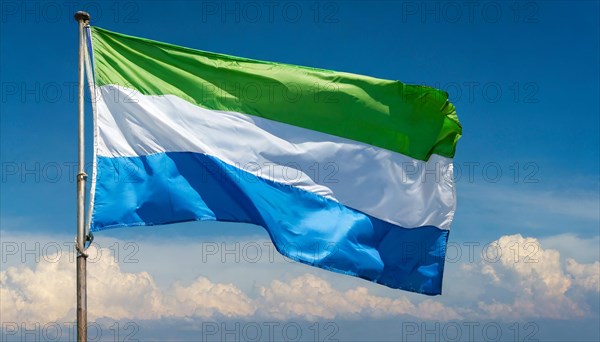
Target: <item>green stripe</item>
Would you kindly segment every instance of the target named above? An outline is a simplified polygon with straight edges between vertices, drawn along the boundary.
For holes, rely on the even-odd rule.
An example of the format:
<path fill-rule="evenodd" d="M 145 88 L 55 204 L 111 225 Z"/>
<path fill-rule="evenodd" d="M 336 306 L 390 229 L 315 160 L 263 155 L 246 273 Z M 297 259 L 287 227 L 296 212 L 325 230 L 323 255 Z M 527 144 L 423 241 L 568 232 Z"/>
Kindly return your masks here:
<path fill-rule="evenodd" d="M 456 144 L 462 130 L 453 105 L 447 99 L 447 93 L 429 87 L 409 85 L 398 82 L 341 72 L 254 60 L 201 51 L 116 33 L 93 27 L 92 36 L 97 85 L 119 85 L 135 89 L 146 95 L 174 95 L 207 109 L 230 111 L 253 115 L 373 145 L 403 154 L 419 160 L 427 160 L 432 153 L 453 158 Z"/>

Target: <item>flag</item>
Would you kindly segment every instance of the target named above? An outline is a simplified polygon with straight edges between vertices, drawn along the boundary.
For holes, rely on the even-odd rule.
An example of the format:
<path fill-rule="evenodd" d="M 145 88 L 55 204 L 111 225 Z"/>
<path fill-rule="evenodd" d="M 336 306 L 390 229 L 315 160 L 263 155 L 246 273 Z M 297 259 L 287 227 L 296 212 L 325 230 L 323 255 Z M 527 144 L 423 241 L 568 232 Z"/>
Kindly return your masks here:
<path fill-rule="evenodd" d="M 431 295 L 440 294 L 448 233 L 455 210 L 455 190 L 452 178 L 452 160 L 461 129 L 454 107 L 448 100 L 447 93 L 432 88 L 348 73 L 243 58 L 197 50 L 112 32 L 92 26 L 91 35 L 95 80 L 96 108 L 94 131 L 95 171 L 92 181 L 91 231 L 120 227 L 145 226 L 197 220 L 206 220 L 249 223 L 264 227 L 279 253 L 298 262 L 365 279 L 391 287 Z"/>

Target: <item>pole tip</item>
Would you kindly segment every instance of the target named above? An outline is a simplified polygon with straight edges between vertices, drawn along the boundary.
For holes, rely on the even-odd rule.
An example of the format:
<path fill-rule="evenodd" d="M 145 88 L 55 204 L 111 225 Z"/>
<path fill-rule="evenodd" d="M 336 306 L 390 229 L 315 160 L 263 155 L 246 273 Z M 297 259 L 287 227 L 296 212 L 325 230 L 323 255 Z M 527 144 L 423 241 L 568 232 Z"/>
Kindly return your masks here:
<path fill-rule="evenodd" d="M 77 11 L 74 16 L 75 20 L 79 22 L 80 21 L 89 21 L 90 19 L 90 14 L 84 11 Z"/>

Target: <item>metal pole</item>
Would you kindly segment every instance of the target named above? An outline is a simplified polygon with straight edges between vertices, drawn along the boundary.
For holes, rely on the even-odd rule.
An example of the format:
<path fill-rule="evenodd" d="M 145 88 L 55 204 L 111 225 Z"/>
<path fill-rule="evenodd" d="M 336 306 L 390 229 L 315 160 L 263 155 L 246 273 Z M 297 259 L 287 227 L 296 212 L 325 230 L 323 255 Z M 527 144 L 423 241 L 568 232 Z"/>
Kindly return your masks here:
<path fill-rule="evenodd" d="M 78 253 L 77 260 L 77 340 L 81 342 L 87 342 L 87 302 L 86 265 L 85 242 L 86 238 L 85 225 L 85 186 L 87 176 L 84 171 L 84 166 L 85 162 L 84 155 L 84 82 L 84 55 L 86 46 L 85 35 L 85 26 L 89 23 L 90 17 L 88 13 L 79 11 L 74 16 L 79 28 L 79 63 L 78 67 L 79 77 L 78 114 L 78 164 L 77 187 L 77 232 L 76 245 Z"/>

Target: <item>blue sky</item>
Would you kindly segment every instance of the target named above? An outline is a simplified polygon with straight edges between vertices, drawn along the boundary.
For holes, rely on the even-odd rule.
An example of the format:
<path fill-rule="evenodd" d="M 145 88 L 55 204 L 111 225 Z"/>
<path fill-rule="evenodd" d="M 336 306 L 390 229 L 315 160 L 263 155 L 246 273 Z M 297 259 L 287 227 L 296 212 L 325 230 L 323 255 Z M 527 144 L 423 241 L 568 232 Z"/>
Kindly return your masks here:
<path fill-rule="evenodd" d="M 134 322 L 139 328 L 136 337 L 169 336 L 175 339 L 197 339 L 214 327 L 206 321 L 249 326 L 247 322 L 301 322 L 304 340 L 309 338 L 314 322 L 333 322 L 336 339 L 398 339 L 412 331 L 410 324 L 398 331 L 398 322 L 439 323 L 448 328 L 449 321 L 466 322 L 498 322 L 507 336 L 511 324 L 517 323 L 521 332 L 531 332 L 527 323 L 538 324 L 534 337 L 562 339 L 599 339 L 597 326 L 576 326 L 574 322 L 597 322 L 599 309 L 599 160 L 600 138 L 599 103 L 599 4 L 594 1 L 471 2 L 369 1 L 323 2 L 301 1 L 267 2 L 214 1 L 30 2 L 3 1 L 0 21 L 1 137 L 1 175 L 0 216 L 3 250 L 1 286 L 11 293 L 28 293 L 14 277 L 28 271 L 41 280 L 49 269 L 71 276 L 74 268 L 59 262 L 44 266 L 45 257 L 37 265 L 20 249 L 72 241 L 75 230 L 75 190 L 76 132 L 77 28 L 71 14 L 80 8 L 90 12 L 93 26 L 204 50 L 252 58 L 338 70 L 432 86 L 449 91 L 464 129 L 456 154 L 458 207 L 449 240 L 462 252 L 458 261 L 447 265 L 443 296 L 434 299 L 391 290 L 356 279 L 286 262 L 262 258 L 254 264 L 246 253 L 239 260 L 209 256 L 206 249 L 218 246 L 218 257 L 226 244 L 239 253 L 253 241 L 267 242 L 268 236 L 261 228 L 242 224 L 190 223 L 162 227 L 113 230 L 96 234 L 97 247 L 106 248 L 97 274 L 138 281 L 147 274 L 157 289 L 140 289 L 164 299 L 163 306 L 144 309 L 157 314 L 147 316 L 117 303 L 98 309 L 98 322 Z M 480 260 L 483 246 L 493 241 L 527 254 L 524 244 L 533 240 L 541 258 L 534 265 Z M 241 301 L 230 305 L 248 310 L 232 313 L 217 303 L 209 313 L 165 302 L 183 303 L 187 292 L 203 292 L 207 300 L 221 298 L 208 290 L 221 286 Z M 294 294 L 316 286 L 331 286 L 330 298 L 338 299 L 301 309 L 284 311 L 279 303 L 302 303 Z M 355 288 L 367 288 L 372 304 L 359 303 Z M 87 117 L 88 156 L 91 156 L 91 120 Z M 554 327 L 556 320 L 571 327 L 559 334 Z M 473 261 L 466 257 L 470 245 L 477 254 Z M 322 341 L 331 326 L 319 326 Z M 549 278 L 565 280 L 560 284 L 544 282 Z M 421 337 L 421 328 L 409 337 Z M 9 253 L 16 242 L 19 252 Z M 173 314 L 174 307 L 187 315 Z M 550 300 L 558 307 L 544 307 Z"/>

